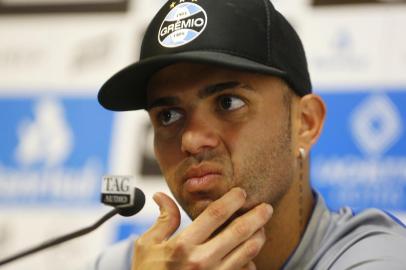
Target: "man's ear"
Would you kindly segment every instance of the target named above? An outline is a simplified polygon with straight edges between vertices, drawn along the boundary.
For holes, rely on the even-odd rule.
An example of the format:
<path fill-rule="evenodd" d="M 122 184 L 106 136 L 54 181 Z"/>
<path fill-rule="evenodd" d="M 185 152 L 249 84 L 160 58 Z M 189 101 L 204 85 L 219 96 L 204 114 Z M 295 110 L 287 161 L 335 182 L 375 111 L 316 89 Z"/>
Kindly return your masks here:
<path fill-rule="evenodd" d="M 323 127 L 326 114 L 326 107 L 324 101 L 318 96 L 314 94 L 306 95 L 300 99 L 298 108 L 299 112 L 298 142 L 299 148 L 303 148 L 309 154 L 310 149 L 317 141 L 321 133 Z"/>

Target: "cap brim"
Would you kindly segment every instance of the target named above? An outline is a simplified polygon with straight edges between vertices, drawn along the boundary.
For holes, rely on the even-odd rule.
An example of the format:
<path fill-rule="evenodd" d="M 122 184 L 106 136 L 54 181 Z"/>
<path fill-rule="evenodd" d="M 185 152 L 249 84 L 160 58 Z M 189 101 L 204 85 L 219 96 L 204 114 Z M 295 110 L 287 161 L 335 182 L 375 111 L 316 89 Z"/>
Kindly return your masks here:
<path fill-rule="evenodd" d="M 147 103 L 146 92 L 149 79 L 154 73 L 167 66 L 179 62 L 188 62 L 208 64 L 246 71 L 273 75 L 284 78 L 286 74 L 284 71 L 274 68 L 240 57 L 224 53 L 207 51 L 189 51 L 166 55 L 162 55 L 142 60 L 123 69 L 114 75 L 103 85 L 98 94 L 98 99 L 100 103 L 104 108 L 115 111 L 122 111 L 144 109 L 147 107 Z"/>

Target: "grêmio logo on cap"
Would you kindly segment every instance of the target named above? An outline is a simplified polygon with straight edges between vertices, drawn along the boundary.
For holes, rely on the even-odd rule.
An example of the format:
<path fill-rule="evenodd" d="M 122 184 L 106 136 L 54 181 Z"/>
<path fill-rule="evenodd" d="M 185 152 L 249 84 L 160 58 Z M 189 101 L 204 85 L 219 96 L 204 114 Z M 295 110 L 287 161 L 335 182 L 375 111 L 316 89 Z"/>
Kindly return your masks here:
<path fill-rule="evenodd" d="M 185 2 L 178 5 L 171 10 L 167 15 L 163 21 L 159 30 L 158 37 L 159 43 L 163 46 L 168 48 L 172 48 L 181 46 L 186 44 L 192 41 L 198 37 L 204 30 L 206 26 L 207 22 L 207 15 L 204 9 L 198 5 L 194 3 Z"/>

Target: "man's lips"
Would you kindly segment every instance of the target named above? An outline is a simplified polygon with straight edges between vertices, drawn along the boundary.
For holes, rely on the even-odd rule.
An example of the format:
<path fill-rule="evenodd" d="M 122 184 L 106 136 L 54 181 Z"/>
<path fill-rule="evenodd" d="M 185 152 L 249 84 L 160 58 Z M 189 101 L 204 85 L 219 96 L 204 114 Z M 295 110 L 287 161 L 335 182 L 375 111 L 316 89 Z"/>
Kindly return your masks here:
<path fill-rule="evenodd" d="M 221 179 L 222 175 L 221 171 L 217 169 L 213 168 L 203 167 L 190 168 L 185 175 L 184 180 L 184 187 L 187 192 L 192 193 L 198 193 L 207 192 L 215 186 L 217 181 Z"/>

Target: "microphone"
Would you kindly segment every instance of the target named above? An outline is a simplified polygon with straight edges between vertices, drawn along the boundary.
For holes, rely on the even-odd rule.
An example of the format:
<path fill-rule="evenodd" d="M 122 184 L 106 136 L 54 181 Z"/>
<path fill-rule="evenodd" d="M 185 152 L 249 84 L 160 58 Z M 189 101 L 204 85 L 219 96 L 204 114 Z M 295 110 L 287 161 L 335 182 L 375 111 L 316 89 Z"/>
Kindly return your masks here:
<path fill-rule="evenodd" d="M 126 175 L 108 175 L 103 177 L 103 182 L 101 196 L 101 202 L 119 209 L 119 214 L 123 216 L 131 216 L 140 211 L 145 203 L 145 196 L 143 192 L 135 186 L 136 180 L 134 176 Z"/>
<path fill-rule="evenodd" d="M 99 227 L 109 219 L 117 214 L 128 217 L 137 213 L 142 209 L 145 204 L 145 196 L 143 192 L 134 186 L 135 177 L 131 176 L 124 176 L 111 175 L 103 177 L 103 181 L 101 199 L 102 203 L 109 205 L 115 208 L 106 214 L 94 224 L 84 228 L 62 236 L 46 241 L 43 243 L 31 248 L 0 260 L 0 266 L 7 264 L 11 262 L 46 249 L 79 237 L 89 233 L 93 231 Z"/>

